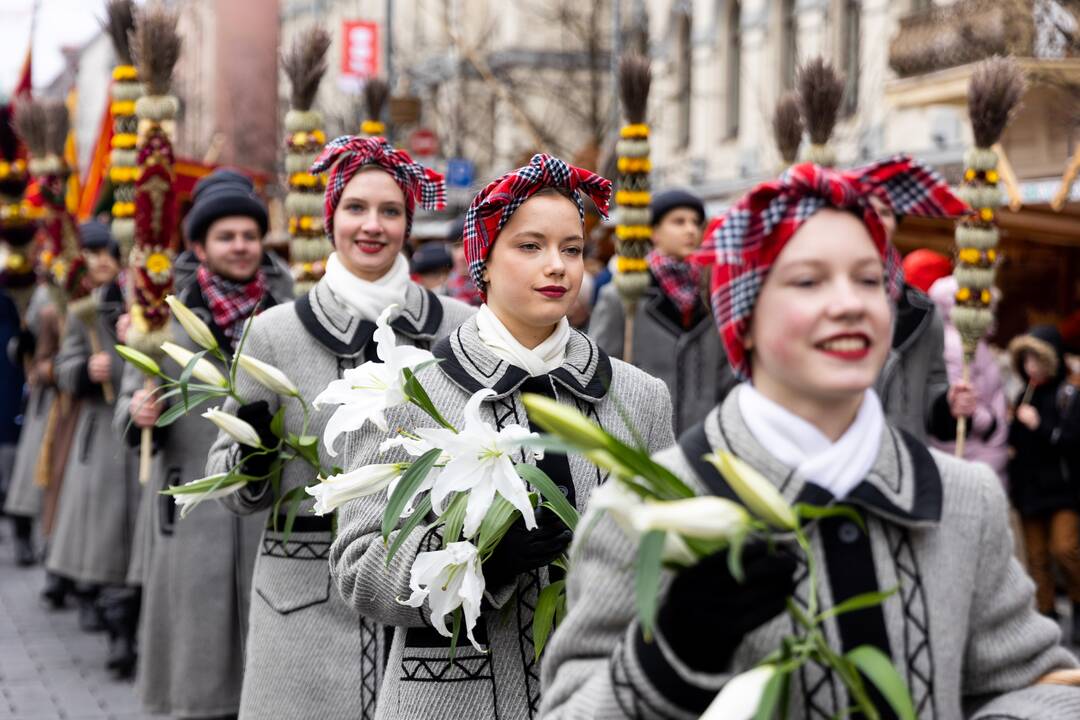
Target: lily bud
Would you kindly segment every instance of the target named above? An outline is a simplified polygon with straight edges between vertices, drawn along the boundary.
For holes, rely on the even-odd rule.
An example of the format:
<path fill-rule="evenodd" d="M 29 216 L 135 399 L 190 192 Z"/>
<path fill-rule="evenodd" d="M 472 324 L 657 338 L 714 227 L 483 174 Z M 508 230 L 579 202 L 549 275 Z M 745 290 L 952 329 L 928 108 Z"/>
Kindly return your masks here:
<path fill-rule="evenodd" d="M 139 351 L 125 345 L 117 344 L 115 348 L 118 354 L 127 362 L 148 376 L 155 377 L 161 376 L 162 372 L 158 364 L 149 356 Z"/>
<path fill-rule="evenodd" d="M 660 530 L 677 533 L 682 536 L 707 540 L 725 540 L 744 531 L 750 520 L 750 516 L 743 507 L 729 500 L 715 496 L 698 496 L 693 498 L 671 501 L 646 501 L 637 509 L 632 519 L 636 530 L 642 534 L 654 530 Z"/>
<path fill-rule="evenodd" d="M 240 444 L 251 447 L 261 447 L 262 443 L 254 427 L 245 421 L 218 408 L 211 408 L 201 415 L 210 421 Z"/>
<path fill-rule="evenodd" d="M 241 353 L 237 357 L 237 361 L 242 369 L 260 384 L 278 395 L 298 397 L 300 392 L 296 385 L 279 369 L 274 366 L 249 356 Z"/>
<path fill-rule="evenodd" d="M 522 400 L 531 419 L 536 421 L 544 430 L 565 439 L 569 440 L 583 449 L 604 449 L 612 446 L 608 434 L 578 411 L 557 401 L 538 394 L 527 393 L 522 396 Z"/>
<path fill-rule="evenodd" d="M 775 677 L 777 670 L 775 665 L 765 664 L 742 673 L 729 680 L 704 713 L 699 720 L 750 720 L 754 718 L 769 683 Z"/>
<path fill-rule="evenodd" d="M 228 387 L 228 381 L 212 363 L 204 358 L 200 358 L 196 363 L 191 374 L 197 379 L 208 384 L 223 388 Z M 189 350 L 172 342 L 164 342 L 161 346 L 162 350 L 182 368 L 186 366 L 196 354 Z"/>
<path fill-rule="evenodd" d="M 350 500 L 375 494 L 385 489 L 407 469 L 408 463 L 369 464 L 348 473 L 341 474 L 322 479 L 319 484 L 305 488 L 306 493 L 316 499 L 313 511 L 316 515 L 326 515 Z"/>
<path fill-rule="evenodd" d="M 174 295 L 168 295 L 165 299 L 171 310 L 173 315 L 196 344 L 208 350 L 214 350 L 218 348 L 218 342 L 207 325 Z"/>
<path fill-rule="evenodd" d="M 710 454 L 705 458 L 721 472 L 739 498 L 756 517 L 781 530 L 793 530 L 798 527 L 798 520 L 792 507 L 786 502 L 773 484 L 755 469 L 729 452 L 723 450 L 718 456 Z"/>

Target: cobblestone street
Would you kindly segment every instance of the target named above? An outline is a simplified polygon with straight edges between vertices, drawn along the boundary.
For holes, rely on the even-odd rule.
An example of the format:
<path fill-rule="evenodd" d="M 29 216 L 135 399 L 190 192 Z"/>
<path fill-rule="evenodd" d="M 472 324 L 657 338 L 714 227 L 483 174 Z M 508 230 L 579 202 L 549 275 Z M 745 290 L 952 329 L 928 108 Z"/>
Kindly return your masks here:
<path fill-rule="evenodd" d="M 105 671 L 106 641 L 104 634 L 86 634 L 78 629 L 76 612 L 69 601 L 69 609 L 57 612 L 47 611 L 37 597 L 44 583 L 44 570 L 39 566 L 28 569 L 16 568 L 13 562 L 11 541 L 5 519 L 0 538 L 0 720 L 149 720 L 162 717 L 142 713 L 131 682 L 117 682 Z"/>

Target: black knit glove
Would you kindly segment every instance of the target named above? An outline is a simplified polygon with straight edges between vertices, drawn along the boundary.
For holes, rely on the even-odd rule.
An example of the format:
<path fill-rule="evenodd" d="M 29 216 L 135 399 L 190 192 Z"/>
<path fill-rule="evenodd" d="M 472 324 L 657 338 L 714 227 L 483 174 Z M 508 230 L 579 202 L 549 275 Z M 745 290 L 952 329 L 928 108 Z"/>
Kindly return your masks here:
<path fill-rule="evenodd" d="M 279 440 L 271 430 L 273 416 L 266 401 L 262 400 L 240 406 L 235 413 L 238 418 L 250 424 L 256 431 L 264 447 L 272 448 L 278 445 Z M 274 453 L 261 453 L 245 461 L 241 469 L 244 474 L 261 478 L 269 473 L 275 457 Z M 252 453 L 259 452 L 257 448 L 240 444 L 241 457 L 246 457 Z"/>
<path fill-rule="evenodd" d="M 502 587 L 512 581 L 520 574 L 549 564 L 565 551 L 572 539 L 572 532 L 555 513 L 545 507 L 539 507 L 535 512 L 537 527 L 533 530 L 526 529 L 523 518 L 519 517 L 506 533 L 492 554 L 482 565 L 487 587 L 493 589 Z"/>
<path fill-rule="evenodd" d="M 794 575 L 797 565 L 796 560 L 783 549 L 770 552 L 765 542 L 752 542 L 744 548 L 742 560 L 745 577 L 741 584 L 729 572 L 727 550 L 718 552 L 683 570 L 676 576 L 658 613 L 658 628 L 672 650 L 689 667 L 701 672 L 716 673 L 727 667 L 734 652 L 745 635 L 772 619 L 786 608 L 786 601 L 795 589 Z"/>

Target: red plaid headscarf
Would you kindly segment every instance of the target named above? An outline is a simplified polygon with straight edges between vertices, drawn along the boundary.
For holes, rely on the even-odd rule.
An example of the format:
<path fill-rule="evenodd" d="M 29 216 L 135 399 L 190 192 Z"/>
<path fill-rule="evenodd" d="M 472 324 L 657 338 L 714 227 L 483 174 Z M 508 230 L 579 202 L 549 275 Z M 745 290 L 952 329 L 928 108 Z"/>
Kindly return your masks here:
<path fill-rule="evenodd" d="M 445 208 L 445 181 L 443 175 L 414 161 L 406 151 L 394 149 L 383 137 L 340 136 L 327 144 L 309 169 L 310 173 L 317 174 L 330 169 L 324 196 L 324 225 L 329 238 L 333 243 L 333 217 L 346 184 L 363 166 L 374 165 L 384 169 L 400 187 L 405 197 L 406 211 L 406 238 L 410 234 L 413 215 L 417 203 L 427 210 L 441 210 Z"/>
<path fill-rule="evenodd" d="M 506 174 L 492 181 L 474 198 L 465 216 L 463 236 L 465 253 L 471 275 L 476 286 L 484 297 L 486 291 L 483 280 L 483 271 L 487 255 L 501 230 L 520 206 L 540 190 L 550 187 L 567 191 L 577 207 L 580 219 L 584 223 L 584 207 L 580 193 L 584 193 L 592 200 L 600 214 L 606 219 L 612 192 L 611 181 L 587 170 L 570 165 L 562 160 L 546 154 L 535 154 L 528 165 Z"/>
<path fill-rule="evenodd" d="M 208 270 L 205 265 L 199 265 L 196 275 L 197 281 L 209 308 L 214 322 L 232 343 L 237 340 L 244 322 L 249 318 L 262 301 L 267 289 L 265 277 L 261 269 L 256 274 L 254 278 L 245 284 L 228 280 Z"/>
<path fill-rule="evenodd" d="M 760 289 L 774 261 L 800 226 L 822 208 L 830 207 L 851 211 L 864 222 L 885 264 L 889 295 L 895 299 L 904 285 L 900 256 L 888 241 L 884 227 L 867 198 L 875 194 L 900 214 L 933 217 L 957 217 L 972 212 L 951 190 L 939 174 L 912 158 L 901 155 L 860 168 L 842 172 L 808 163 L 790 167 L 781 178 L 758 185 L 725 213 L 710 224 L 702 247 L 695 255 L 695 262 L 712 266 L 711 295 L 714 317 L 730 363 L 737 376 L 750 378 L 750 365 L 744 349 L 744 339 Z"/>

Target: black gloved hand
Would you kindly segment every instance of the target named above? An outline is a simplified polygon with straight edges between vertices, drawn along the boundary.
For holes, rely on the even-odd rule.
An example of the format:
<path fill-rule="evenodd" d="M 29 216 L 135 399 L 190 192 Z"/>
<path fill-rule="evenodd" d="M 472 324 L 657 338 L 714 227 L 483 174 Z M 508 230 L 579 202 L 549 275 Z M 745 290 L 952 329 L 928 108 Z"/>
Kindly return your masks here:
<path fill-rule="evenodd" d="M 786 599 L 795 591 L 794 573 L 797 566 L 795 558 L 783 549 L 769 550 L 764 542 L 751 542 L 744 548 L 742 560 L 745 577 L 741 584 L 731 575 L 728 565 L 728 550 L 723 550 L 701 560 L 698 564 L 680 571 L 671 584 L 669 591 L 658 612 L 658 628 L 675 654 L 690 667 L 701 672 L 717 673 L 725 668 L 744 636 L 773 618 L 786 608 Z"/>
<path fill-rule="evenodd" d="M 519 517 L 506 533 L 492 554 L 483 564 L 483 571 L 488 589 L 494 589 L 504 586 L 520 574 L 549 564 L 565 551 L 572 539 L 572 532 L 554 512 L 545 507 L 539 507 L 535 512 L 537 527 L 530 531 L 525 526 L 523 517 Z"/>
<path fill-rule="evenodd" d="M 240 406 L 235 413 L 238 418 L 250 424 L 256 431 L 264 447 L 272 448 L 278 445 L 279 440 L 271 430 L 273 416 L 270 412 L 268 402 L 261 400 Z M 243 474 L 259 477 L 267 475 L 270 471 L 275 456 L 271 453 L 264 453 L 255 456 L 244 462 L 242 469 Z M 247 445 L 240 445 L 242 458 L 259 451 L 258 449 Z"/>

